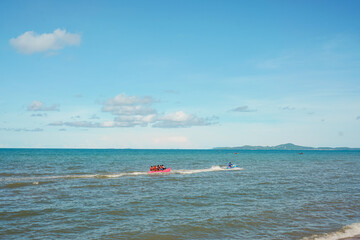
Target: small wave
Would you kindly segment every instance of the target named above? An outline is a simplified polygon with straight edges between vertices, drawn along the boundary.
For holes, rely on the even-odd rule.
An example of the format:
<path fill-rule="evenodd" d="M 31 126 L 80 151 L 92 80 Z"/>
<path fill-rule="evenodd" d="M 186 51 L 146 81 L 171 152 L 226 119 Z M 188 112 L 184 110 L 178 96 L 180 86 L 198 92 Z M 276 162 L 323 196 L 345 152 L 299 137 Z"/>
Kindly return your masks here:
<path fill-rule="evenodd" d="M 31 182 L 32 181 L 28 182 L 15 182 L 7 184 L 0 186 L 0 189 L 8 189 L 19 188 L 28 186 L 39 185 L 51 183 L 53 183 L 53 181 L 35 181 Z"/>
<path fill-rule="evenodd" d="M 22 219 L 26 217 L 32 217 L 41 215 L 45 215 L 56 211 L 56 209 L 50 208 L 46 208 L 48 209 L 36 210 L 25 210 L 10 212 L 2 212 L 0 213 L 0 217 L 4 218 L 6 220 L 10 220 L 18 218 L 20 218 Z"/>
<path fill-rule="evenodd" d="M 360 223 L 353 223 L 353 224 L 345 226 L 338 231 L 335 232 L 318 235 L 314 235 L 309 237 L 302 238 L 301 240 L 353 240 L 360 239 Z"/>
<path fill-rule="evenodd" d="M 19 182 L 15 183 L 7 184 L 1 187 L 0 188 L 6 188 L 10 189 L 14 188 L 18 188 L 32 185 L 32 183 L 26 182 Z"/>

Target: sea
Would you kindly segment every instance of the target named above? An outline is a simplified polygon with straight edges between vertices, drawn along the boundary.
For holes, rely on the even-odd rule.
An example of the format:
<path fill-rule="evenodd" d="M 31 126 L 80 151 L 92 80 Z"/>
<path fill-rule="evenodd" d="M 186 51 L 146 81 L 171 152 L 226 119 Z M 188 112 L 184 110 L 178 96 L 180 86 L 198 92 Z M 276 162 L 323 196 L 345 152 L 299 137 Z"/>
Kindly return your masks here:
<path fill-rule="evenodd" d="M 316 240 L 360 239 L 360 151 L 265 151 L 203 150 L 78 149 L 0 149 L 0 239 L 146 239 L 151 240 L 196 239 L 277 239 Z M 171 169 L 169 173 L 148 174 L 149 166 L 162 164 Z M 236 168 L 226 169 L 228 162 L 235 164 Z"/>

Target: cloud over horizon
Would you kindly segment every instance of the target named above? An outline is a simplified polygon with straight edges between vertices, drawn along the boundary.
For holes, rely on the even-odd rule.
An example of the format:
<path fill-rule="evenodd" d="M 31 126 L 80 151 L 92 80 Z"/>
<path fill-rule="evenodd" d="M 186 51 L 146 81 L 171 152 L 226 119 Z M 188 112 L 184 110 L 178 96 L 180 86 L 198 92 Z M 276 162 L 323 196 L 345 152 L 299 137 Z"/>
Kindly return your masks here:
<path fill-rule="evenodd" d="M 25 54 L 32 54 L 38 52 L 45 52 L 51 50 L 59 50 L 67 46 L 79 45 L 81 42 L 81 35 L 72 33 L 66 32 L 66 30 L 57 29 L 52 33 L 48 33 L 38 34 L 33 31 L 26 32 L 19 36 L 15 38 L 11 38 L 9 41 L 11 46 L 12 46 L 19 52 Z"/>
<path fill-rule="evenodd" d="M 101 110 L 104 112 L 108 112 L 116 116 L 111 124 L 107 124 L 113 127 L 122 127 L 145 126 L 156 121 L 157 115 L 157 111 L 150 106 L 156 101 L 152 97 L 146 96 L 144 97 L 128 96 L 124 93 L 117 95 L 113 98 L 108 99 L 103 105 Z"/>
<path fill-rule="evenodd" d="M 205 126 L 210 125 L 212 124 L 210 120 L 209 119 L 201 118 L 191 114 L 188 114 L 182 111 L 177 111 L 177 112 L 165 115 L 164 117 L 159 118 L 159 121 L 154 124 L 153 127 L 162 128 L 185 128 L 195 126 Z"/>
<path fill-rule="evenodd" d="M 128 96 L 123 93 L 107 100 L 102 106 L 101 111 L 111 113 L 115 118 L 111 121 L 103 121 L 95 114 L 89 120 L 100 120 L 98 121 L 58 121 L 47 124 L 50 126 L 67 126 L 72 127 L 95 128 L 105 128 L 128 127 L 133 127 L 138 126 L 145 127 L 149 126 L 157 128 L 186 128 L 194 126 L 207 126 L 213 124 L 212 119 L 198 117 L 192 114 L 185 113 L 184 111 L 179 111 L 162 116 L 158 114 L 156 110 L 152 108 L 152 104 L 156 101 L 151 97 L 148 96 L 144 97 Z M 35 107 L 42 108 L 34 103 L 32 108 L 37 109 Z"/>

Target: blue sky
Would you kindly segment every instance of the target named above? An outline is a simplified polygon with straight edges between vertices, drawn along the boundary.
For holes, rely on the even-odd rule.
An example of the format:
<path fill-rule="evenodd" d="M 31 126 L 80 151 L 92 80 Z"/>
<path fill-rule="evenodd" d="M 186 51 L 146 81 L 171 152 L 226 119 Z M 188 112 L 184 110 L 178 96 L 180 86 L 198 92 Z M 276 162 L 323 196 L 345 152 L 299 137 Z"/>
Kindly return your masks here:
<path fill-rule="evenodd" d="M 0 147 L 117 148 L 210 148 L 218 146 L 275 145 L 289 142 L 307 146 L 337 146 L 360 147 L 360 26 L 360 1 L 201 1 L 0 1 Z"/>

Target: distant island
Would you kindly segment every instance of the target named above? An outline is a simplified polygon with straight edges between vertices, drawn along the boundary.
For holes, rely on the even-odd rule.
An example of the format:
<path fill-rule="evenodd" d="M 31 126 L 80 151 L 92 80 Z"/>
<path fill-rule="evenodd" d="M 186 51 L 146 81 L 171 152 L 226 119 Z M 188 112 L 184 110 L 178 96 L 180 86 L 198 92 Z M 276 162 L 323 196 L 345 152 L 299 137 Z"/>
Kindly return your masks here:
<path fill-rule="evenodd" d="M 212 149 L 221 150 L 294 150 L 298 151 L 315 150 L 360 150 L 360 148 L 337 147 L 336 148 L 326 147 L 320 147 L 316 148 L 312 147 L 301 146 L 290 143 L 286 143 L 288 144 L 283 144 L 275 146 L 252 146 L 248 145 L 236 147 L 216 147 Z"/>

